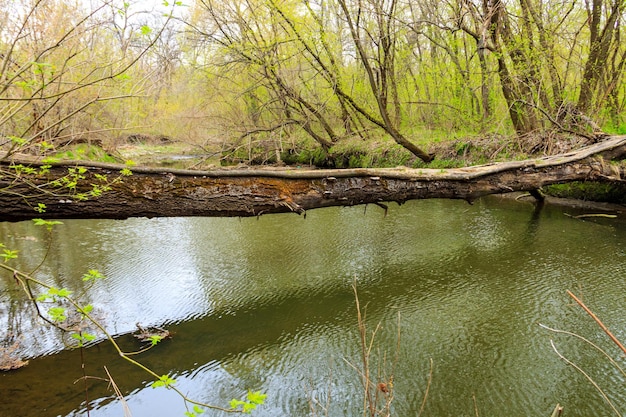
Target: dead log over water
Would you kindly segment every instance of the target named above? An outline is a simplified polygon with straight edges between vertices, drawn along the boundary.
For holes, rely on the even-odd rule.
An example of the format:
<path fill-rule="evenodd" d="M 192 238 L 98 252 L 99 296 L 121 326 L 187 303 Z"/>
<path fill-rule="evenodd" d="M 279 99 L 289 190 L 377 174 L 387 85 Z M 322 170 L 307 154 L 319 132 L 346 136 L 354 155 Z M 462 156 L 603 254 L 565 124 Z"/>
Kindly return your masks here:
<path fill-rule="evenodd" d="M 36 218 L 100 218 L 123 219 L 131 217 L 218 216 L 255 216 L 272 213 L 291 212 L 302 213 L 315 208 L 389 202 L 403 202 L 414 199 L 439 198 L 472 200 L 485 195 L 534 190 L 546 185 L 576 181 L 625 182 L 625 166 L 611 162 L 626 158 L 626 136 L 613 136 L 601 142 L 570 153 L 548 157 L 452 169 L 411 169 L 407 168 L 318 170 L 282 169 L 223 169 L 207 171 L 178 170 L 134 167 L 130 176 L 119 177 L 123 165 L 80 162 L 55 163 L 42 174 L 39 167 L 43 164 L 31 161 L 11 161 L 37 169 L 16 171 L 7 160 L 0 165 L 0 221 L 15 221 Z M 79 165 L 87 168 L 73 190 L 54 181 L 68 176 L 68 169 Z M 91 196 L 93 185 L 101 183 L 111 188 L 98 197 Z M 90 197 L 83 201 L 75 197 L 80 195 Z"/>

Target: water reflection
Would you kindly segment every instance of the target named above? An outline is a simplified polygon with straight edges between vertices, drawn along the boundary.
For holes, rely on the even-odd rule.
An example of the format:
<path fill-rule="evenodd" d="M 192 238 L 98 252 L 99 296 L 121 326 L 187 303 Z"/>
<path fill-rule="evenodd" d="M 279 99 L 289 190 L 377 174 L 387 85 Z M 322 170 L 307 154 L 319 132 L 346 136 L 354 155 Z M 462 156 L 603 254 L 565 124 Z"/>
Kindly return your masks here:
<path fill-rule="evenodd" d="M 275 215 L 252 219 L 208 219 L 196 218 L 68 221 L 55 233 L 47 260 L 38 273 L 42 278 L 79 291 L 84 288 L 80 277 L 89 267 L 101 270 L 108 278 L 87 291 L 86 299 L 104 313 L 104 322 L 130 351 L 139 345 L 129 334 L 137 324 L 168 326 L 174 337 L 141 357 L 148 365 L 177 378 L 179 388 L 197 398 L 221 405 L 251 389 L 267 392 L 269 402 L 256 415 L 308 415 L 311 398 L 331 398 L 329 416 L 356 415 L 360 407 L 358 375 L 343 359 L 357 363 L 359 357 L 351 283 L 356 277 L 370 327 L 381 321 L 380 350 L 394 351 L 398 314 L 401 328 L 400 366 L 395 371 L 395 415 L 415 415 L 421 404 L 432 358 L 435 371 L 424 415 L 474 415 L 474 399 L 481 415 L 547 415 L 558 401 L 566 406 L 569 416 L 611 414 L 587 382 L 557 358 L 548 341 L 553 337 L 564 353 L 595 371 L 612 396 L 626 405 L 626 396 L 618 389 L 624 381 L 583 346 L 567 338 L 541 330 L 536 322 L 579 331 L 603 343 L 602 333 L 564 296 L 565 289 L 575 289 L 597 308 L 598 314 L 626 340 L 623 312 L 626 228 L 623 223 L 580 222 L 551 207 L 539 213 L 530 205 L 488 199 L 471 206 L 461 202 L 430 200 L 392 207 L 387 216 L 375 207 L 312 210 L 305 219 L 294 215 Z M 64 351 L 60 336 L 32 316 L 9 276 L 0 280 L 2 328 L 22 337 L 22 354 L 32 357 L 47 354 L 17 372 L 0 375 L 0 388 L 8 415 L 83 415 L 83 393 L 73 383 L 81 376 L 79 351 Z M 152 390 L 147 375 L 119 361 L 111 348 L 102 343 L 85 351 L 88 373 L 104 377 L 103 364 L 107 366 L 126 395 L 134 416 L 184 415 L 182 403 L 165 390 Z M 20 251 L 19 267 L 28 270 L 36 267 L 45 252 L 49 236 L 27 223 L 0 224 L 0 241 Z M 121 415 L 121 406 L 103 383 L 90 381 L 95 416 Z"/>

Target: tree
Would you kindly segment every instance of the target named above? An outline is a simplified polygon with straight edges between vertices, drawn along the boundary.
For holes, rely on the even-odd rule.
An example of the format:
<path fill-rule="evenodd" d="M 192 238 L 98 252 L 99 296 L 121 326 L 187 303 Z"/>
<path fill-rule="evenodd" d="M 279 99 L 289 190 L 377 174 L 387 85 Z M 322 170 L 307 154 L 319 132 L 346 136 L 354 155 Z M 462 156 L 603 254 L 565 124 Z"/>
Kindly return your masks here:
<path fill-rule="evenodd" d="M 398 128 L 400 117 L 400 106 L 398 96 L 398 85 L 396 79 L 396 61 L 397 35 L 398 31 L 396 15 L 397 1 L 374 0 L 363 3 L 359 0 L 352 8 L 346 0 L 338 0 L 344 18 L 349 29 L 359 63 L 363 66 L 381 121 L 371 116 L 367 118 L 372 122 L 383 129 L 399 144 L 424 161 L 429 163 L 433 158 L 402 135 Z M 391 106 L 395 108 L 396 117 L 394 121 L 390 113 Z M 356 109 L 364 115 L 368 114 L 360 106 Z"/>
<path fill-rule="evenodd" d="M 223 49 L 218 59 L 232 73 L 232 68 L 238 68 L 255 81 L 239 96 L 254 104 L 255 123 L 269 117 L 270 121 L 265 120 L 265 126 L 252 126 L 246 132 L 265 132 L 291 124 L 299 126 L 326 151 L 343 138 L 356 134 L 365 135 L 364 123 L 369 123 L 387 133 L 397 142 L 424 160 L 430 160 L 431 156 L 425 153 L 402 135 L 398 129 L 401 118 L 394 63 L 396 29 L 393 18 L 385 18 L 386 11 L 377 6 L 368 12 L 368 17 L 378 16 L 378 26 L 382 32 L 366 46 L 357 34 L 364 28 L 356 28 L 346 4 L 339 1 L 334 9 L 324 2 L 318 3 L 289 1 L 243 2 L 241 7 L 205 0 L 200 2 L 202 11 L 211 24 L 202 28 L 199 23 L 193 25 L 194 29 Z M 356 62 L 346 57 L 346 50 L 361 50 L 359 61 L 368 76 L 367 91 L 361 88 Z M 382 41 L 379 57 L 375 71 L 365 49 Z M 341 34 L 344 29 L 356 36 L 347 36 L 352 42 L 346 45 Z M 369 110 L 367 103 L 372 99 L 375 107 Z M 329 16 L 331 10 L 337 14 Z M 340 38 L 342 42 L 331 42 Z"/>
<path fill-rule="evenodd" d="M 116 7 L 113 1 L 105 0 L 95 3 L 90 7 L 83 3 L 74 4 L 57 0 L 32 0 L 24 3 L 0 2 L 0 12 L 9 17 L 0 30 L 0 134 L 10 146 L 7 156 L 18 151 L 38 152 L 79 139 L 93 139 L 97 133 L 123 128 L 112 121 L 97 123 L 98 116 L 109 103 L 137 96 L 141 84 L 137 82 L 128 84 L 130 70 L 156 42 L 170 19 L 166 18 L 157 30 L 142 24 L 127 24 L 130 6 L 128 2 Z M 111 32 L 116 34 L 121 47 L 116 49 Z M 126 23 L 121 27 L 117 24 L 120 17 Z M 113 10 L 113 16 L 106 16 L 109 10 Z"/>
<path fill-rule="evenodd" d="M 554 124 L 564 130 L 586 135 L 589 129 L 596 132 L 599 128 L 588 115 L 597 115 L 604 106 L 598 99 L 607 99 L 616 89 L 619 84 L 625 56 L 619 37 L 620 22 L 622 18 L 623 1 L 593 1 L 591 9 L 585 10 L 575 3 L 557 3 L 540 0 L 521 0 L 517 3 L 506 3 L 499 0 L 484 1 L 479 6 L 470 0 L 458 1 L 456 16 L 460 28 L 475 40 L 478 54 L 483 65 L 483 51 L 490 51 L 496 60 L 501 90 L 508 107 L 511 121 L 516 132 L 520 134 L 543 130 Z M 580 91 L 576 109 L 571 105 L 573 93 Z M 585 38 L 589 43 L 586 51 L 584 46 Z M 582 75 L 577 68 L 584 68 Z M 585 29 L 589 31 L 586 39 Z"/>
<path fill-rule="evenodd" d="M 457 0 L 451 2 L 390 0 L 270 0 L 266 1 L 246 0 L 227 5 L 208 0 L 200 1 L 194 27 L 214 46 L 207 56 L 207 61 L 213 61 L 215 74 L 231 81 L 230 103 L 239 100 L 238 114 L 249 114 L 249 125 L 240 123 L 240 138 L 283 130 L 293 133 L 290 127 L 298 126 L 326 150 L 348 138 L 360 137 L 369 141 L 380 131 L 426 161 L 431 157 L 414 145 L 404 132 L 420 128 L 448 130 L 513 131 L 521 136 L 555 130 L 596 140 L 604 117 L 611 115 L 615 125 L 619 124 L 619 110 L 625 108 L 623 72 L 626 52 L 619 40 L 623 6 L 619 0 L 599 0 L 589 3 L 588 9 L 576 2 L 551 2 L 543 0 L 487 1 Z"/>
<path fill-rule="evenodd" d="M 577 106 L 581 112 L 595 115 L 603 107 L 602 102 L 609 101 L 609 110 L 614 116 L 618 114 L 620 107 L 618 103 L 618 87 L 623 79 L 623 71 L 626 60 L 626 48 L 621 37 L 621 30 L 626 4 L 623 0 L 592 0 L 590 5 L 587 1 L 587 16 L 586 23 L 589 32 L 588 45 L 588 55 L 584 66 Z"/>
<path fill-rule="evenodd" d="M 255 3 L 250 1 L 225 3 L 203 0 L 196 21 L 190 23 L 194 30 L 218 47 L 211 59 L 217 64 L 220 77 L 228 77 L 234 85 L 240 86 L 239 93 L 232 97 L 243 105 L 244 114 L 248 117 L 249 125 L 239 123 L 242 138 L 250 135 L 274 131 L 292 125 L 297 125 L 327 151 L 337 140 L 332 113 L 323 109 L 324 92 L 315 91 L 315 75 L 299 56 L 299 50 L 295 48 L 287 30 L 281 24 L 281 17 L 272 3 Z"/>

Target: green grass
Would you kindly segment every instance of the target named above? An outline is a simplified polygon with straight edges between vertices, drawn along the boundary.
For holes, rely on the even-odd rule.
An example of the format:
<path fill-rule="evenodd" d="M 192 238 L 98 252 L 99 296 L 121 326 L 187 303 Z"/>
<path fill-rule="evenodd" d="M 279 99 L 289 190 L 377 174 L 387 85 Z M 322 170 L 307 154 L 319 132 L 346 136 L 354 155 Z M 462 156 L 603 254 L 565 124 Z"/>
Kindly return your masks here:
<path fill-rule="evenodd" d="M 626 122 L 622 122 L 617 125 L 616 125 L 612 123 L 605 126 L 603 130 L 607 133 L 609 134 L 620 135 L 625 135 L 626 133 Z"/>
<path fill-rule="evenodd" d="M 84 144 L 79 144 L 61 152 L 55 154 L 50 157 L 51 159 L 68 160 L 77 160 L 94 161 L 112 163 L 118 162 L 118 160 L 99 147 L 94 145 Z"/>

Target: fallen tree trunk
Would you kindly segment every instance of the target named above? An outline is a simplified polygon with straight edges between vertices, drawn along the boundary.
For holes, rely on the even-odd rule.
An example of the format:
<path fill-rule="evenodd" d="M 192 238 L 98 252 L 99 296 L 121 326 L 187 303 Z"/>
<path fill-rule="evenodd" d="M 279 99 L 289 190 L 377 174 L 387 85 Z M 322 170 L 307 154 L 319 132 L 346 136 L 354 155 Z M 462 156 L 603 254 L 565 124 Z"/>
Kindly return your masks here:
<path fill-rule="evenodd" d="M 269 169 L 224 169 L 208 171 L 174 170 L 139 167 L 132 168 L 132 175 L 121 175 L 120 171 L 128 174 L 123 165 L 77 162 L 56 163 L 48 166 L 30 161 L 3 162 L 0 169 L 0 221 L 15 221 L 36 218 L 107 218 L 195 216 L 256 216 L 269 213 L 292 212 L 301 213 L 314 208 L 388 202 L 403 202 L 413 199 L 439 198 L 472 200 L 484 195 L 536 190 L 546 185 L 576 181 L 596 181 L 623 182 L 626 177 L 624 166 L 610 162 L 626 157 L 626 136 L 615 136 L 598 143 L 567 154 L 528 160 L 499 163 L 455 169 L 411 169 L 407 168 L 323 170 Z"/>

